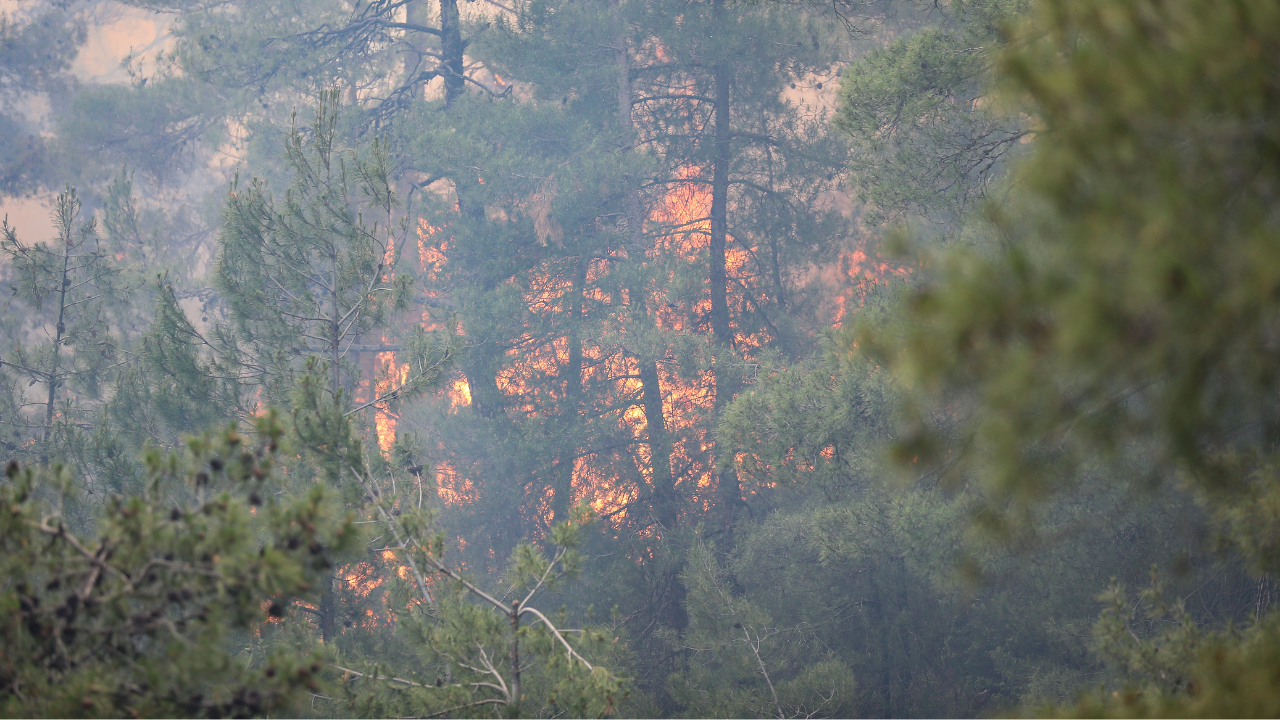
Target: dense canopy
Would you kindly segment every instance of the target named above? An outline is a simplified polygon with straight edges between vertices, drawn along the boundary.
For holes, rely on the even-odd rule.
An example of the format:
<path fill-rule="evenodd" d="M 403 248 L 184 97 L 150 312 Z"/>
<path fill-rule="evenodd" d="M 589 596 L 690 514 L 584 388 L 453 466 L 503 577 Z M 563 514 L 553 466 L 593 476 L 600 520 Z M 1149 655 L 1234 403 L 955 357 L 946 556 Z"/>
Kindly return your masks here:
<path fill-rule="evenodd" d="M 1280 3 L 1275 0 L 468 0 L 32 0 L 0 3 L 0 277 L 0 646 L 0 712 L 6 716 L 687 717 L 1279 716 L 1280 428 Z"/>

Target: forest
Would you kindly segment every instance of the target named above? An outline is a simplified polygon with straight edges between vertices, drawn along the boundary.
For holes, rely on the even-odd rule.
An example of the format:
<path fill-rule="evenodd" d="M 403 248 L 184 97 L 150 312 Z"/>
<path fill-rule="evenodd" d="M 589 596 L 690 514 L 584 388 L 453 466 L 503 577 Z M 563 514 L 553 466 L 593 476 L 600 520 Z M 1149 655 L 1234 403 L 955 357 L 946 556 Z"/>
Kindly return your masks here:
<path fill-rule="evenodd" d="M 0 715 L 11 717 L 1280 717 L 1280 0 L 0 0 Z"/>

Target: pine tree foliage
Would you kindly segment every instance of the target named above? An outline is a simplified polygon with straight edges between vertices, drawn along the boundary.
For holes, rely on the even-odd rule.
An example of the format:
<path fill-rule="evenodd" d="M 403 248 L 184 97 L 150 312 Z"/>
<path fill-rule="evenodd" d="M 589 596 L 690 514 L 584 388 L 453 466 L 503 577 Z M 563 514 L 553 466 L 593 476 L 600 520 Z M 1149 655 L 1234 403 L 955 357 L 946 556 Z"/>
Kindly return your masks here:
<path fill-rule="evenodd" d="M 552 531 L 550 555 L 526 542 L 517 547 L 501 587 L 492 592 L 484 590 L 477 579 L 445 560 L 446 537 L 430 509 L 398 508 L 368 473 L 361 482 L 376 498 L 377 510 L 393 540 L 389 545 L 402 565 L 395 597 L 410 604 L 399 625 L 404 651 L 398 667 L 386 668 L 386 649 L 364 662 L 364 672 L 340 666 L 348 706 L 362 715 L 381 716 L 396 713 L 419 715 L 491 716 L 494 710 L 513 716 L 570 714 L 576 716 L 602 717 L 616 714 L 626 695 L 625 682 L 601 663 L 617 659 L 603 632 L 590 628 L 564 628 L 564 612 L 547 614 L 534 605 L 535 597 L 553 591 L 579 574 L 581 533 L 591 523 L 590 509 L 580 506 Z"/>
<path fill-rule="evenodd" d="M 1128 598 L 1122 587 L 1114 584 L 1101 598 L 1108 603 L 1095 628 L 1098 653 L 1110 663 L 1127 682 L 1121 689 L 1102 688 L 1084 693 L 1072 704 L 1026 708 L 1044 717 L 1270 717 L 1280 706 L 1276 690 L 1277 667 L 1276 648 L 1278 615 L 1273 612 L 1243 627 L 1203 628 L 1186 609 L 1185 599 L 1171 603 L 1164 598 L 1160 576 L 1153 571 L 1150 584 L 1136 603 Z"/>
<path fill-rule="evenodd" d="M 874 224 L 911 220 L 942 234 L 954 234 L 991 191 L 1030 132 L 1023 118 L 1009 113 L 989 96 L 994 62 L 1004 44 L 1004 25 L 1029 9 L 1026 0 L 955 0 L 934 5 L 941 18 L 921 29 L 895 38 L 886 47 L 872 51 L 842 72 L 839 107 L 833 125 L 849 133 L 854 146 L 851 178 L 867 208 L 863 219 Z"/>
<path fill-rule="evenodd" d="M 409 218 L 395 215 L 397 202 L 390 185 L 389 160 L 382 144 L 375 143 L 368 160 L 337 147 L 337 91 L 322 92 L 308 141 L 295 126 L 286 145 L 286 157 L 294 179 L 279 207 L 262 181 L 252 181 L 246 188 L 234 183 L 228 197 L 216 278 L 232 314 L 234 335 L 223 334 L 216 347 L 246 380 L 265 389 L 265 401 L 283 404 L 301 360 L 322 356 L 327 364 L 329 394 L 352 388 L 351 351 L 359 352 L 357 340 L 386 326 L 389 310 L 405 308 L 410 277 L 394 273 L 409 232 Z M 404 395 L 419 391 L 432 378 L 433 364 L 416 367 L 414 376 L 398 384 L 394 392 Z"/>
<path fill-rule="evenodd" d="M 789 368 L 767 367 L 731 408 L 720 428 L 721 442 L 732 441 L 739 450 L 735 462 L 744 480 L 775 479 L 779 486 L 754 498 L 749 507 L 758 521 L 744 529 L 735 551 L 718 557 L 742 599 L 769 613 L 777 627 L 800 629 L 822 639 L 822 649 L 851 670 L 857 689 L 843 701 L 851 714 L 948 716 L 981 714 L 1007 704 L 1070 700 L 1078 688 L 1107 670 L 1092 652 L 1091 630 L 1098 610 L 1094 597 L 1112 577 L 1132 586 L 1145 581 L 1150 561 L 1183 566 L 1169 592 L 1197 592 L 1197 621 L 1216 623 L 1234 617 L 1255 598 L 1254 585 L 1237 564 L 1223 566 L 1195 537 L 1211 530 L 1204 512 L 1183 495 L 1135 505 L 1123 486 L 1094 479 L 1080 497 L 1061 498 L 1045 511 L 1042 532 L 1049 540 L 1012 549 L 971 535 L 974 494 L 939 491 L 939 476 L 948 466 L 913 477 L 909 487 L 894 487 L 885 446 L 894 435 L 893 408 L 900 400 L 893 376 L 835 339 L 823 357 Z M 691 616 L 716 608 L 702 596 L 685 600 Z M 820 653 L 793 661 L 792 672 L 823 661 Z"/>
<path fill-rule="evenodd" d="M 861 4 L 721 1 L 127 0 L 170 34 L 162 52 L 127 58 L 128 84 L 74 84 L 67 71 L 95 18 L 71 12 L 90 3 L 43 0 L 0 22 L 0 191 L 72 179 L 85 207 L 45 245 L 6 230 L 2 270 L 12 293 L 0 318 L 0 443 L 18 465 L 0 484 L 6 509 L 0 699 L 9 715 L 972 716 L 998 713 L 1274 715 L 1276 522 L 1273 321 L 1275 3 L 1261 0 L 886 0 Z M 871 257 L 880 231 L 924 259 L 899 275 Z M 38 138 L 7 120 L 47 100 L 51 111 Z M 315 123 L 295 118 L 320 93 Z M 844 328 L 823 333 L 838 302 Z"/>
<path fill-rule="evenodd" d="M 65 0 L 38 0 L 0 10 L 0 102 L 4 103 L 0 115 L 0 193 L 12 196 L 25 194 L 43 188 L 56 188 L 71 164 L 56 141 L 44 136 L 31 111 L 43 101 L 54 107 L 64 106 L 76 85 L 70 69 L 88 35 L 85 21 L 67 12 Z"/>
<path fill-rule="evenodd" d="M 1266 342 L 1272 307 L 1270 263 L 1261 258 L 1274 225 L 1270 212 L 1275 164 L 1266 100 L 1273 77 L 1267 62 L 1270 3 L 1241 3 L 1236 13 L 1219 16 L 1204 2 L 1130 2 L 1107 8 L 1049 4 L 1044 11 L 1045 37 L 1006 55 L 1008 81 L 1034 104 L 1041 137 L 1019 176 L 1021 198 L 992 217 L 1006 239 L 996 252 L 958 252 L 938 263 L 941 278 L 909 301 L 917 321 L 893 362 L 908 378 L 973 399 L 965 462 L 972 460 L 995 504 L 1017 509 L 1066 484 L 1093 452 L 1112 459 L 1142 449 L 1147 466 L 1133 481 L 1159 484 L 1175 469 L 1226 513 L 1255 503 L 1271 491 L 1266 470 L 1271 449 L 1269 397 L 1274 380 Z M 924 427 L 903 442 L 903 454 L 933 457 Z M 1254 557 L 1261 569 L 1270 569 L 1265 552 Z"/>
<path fill-rule="evenodd" d="M 689 626 L 678 636 L 668 632 L 667 641 L 684 655 L 682 664 L 669 680 L 672 694 L 692 717 L 839 717 L 856 715 L 857 680 L 842 659 L 826 650 L 811 628 L 804 623 L 792 627 L 780 626 L 766 610 L 734 592 L 732 576 L 717 560 L 713 549 L 700 540 L 694 544 L 681 577 L 688 589 Z"/>
<path fill-rule="evenodd" d="M 1000 72 L 1012 103 L 1023 103 L 1037 139 L 1015 174 L 1009 201 L 990 209 L 991 243 L 929 260 L 933 278 L 903 304 L 913 316 L 899 339 L 867 330 L 860 339 L 920 392 L 914 419 L 898 445 L 898 458 L 924 467 L 946 461 L 948 485 L 973 487 L 980 495 L 979 524 L 998 537 L 1024 542 L 1042 532 L 1048 498 L 1092 490 L 1100 477 L 1136 499 L 1149 492 L 1194 498 L 1206 508 L 1219 549 L 1260 573 L 1254 602 L 1216 619 L 1229 629 L 1198 630 L 1194 616 L 1160 600 L 1155 587 L 1144 600 L 1170 620 L 1147 631 L 1129 626 L 1142 613 L 1115 590 L 1098 629 L 1102 654 L 1115 660 L 1124 689 L 1098 695 L 1067 711 L 1089 715 L 1269 714 L 1274 706 L 1273 616 L 1262 599 L 1275 571 L 1273 505 L 1275 364 L 1271 354 L 1275 309 L 1276 98 L 1277 6 L 1272 2 L 1211 3 L 1194 0 L 1128 0 L 1121 2 L 1043 2 L 1000 57 Z M 966 416 L 966 422 L 942 427 L 927 415 L 940 407 Z M 960 434 L 949 444 L 937 428 Z"/>
<path fill-rule="evenodd" d="M 7 332 L 15 341 L 6 351 L 2 367 L 15 380 L 9 400 L 12 412 L 3 419 L 9 443 L 27 446 L 31 455 L 46 459 L 60 453 L 57 446 L 74 441 L 73 436 L 82 428 L 74 419 L 76 405 L 100 397 L 110 369 L 117 364 L 118 336 L 107 309 L 126 290 L 118 282 L 119 270 L 98 238 L 96 217 L 83 218 L 76 191 L 69 186 L 57 197 L 52 214 L 58 237 L 50 242 L 24 243 L 6 220 L 3 225 L 4 238 L 0 241 L 10 293 L 6 303 Z M 22 385 L 39 390 L 37 397 L 29 399 Z"/>
<path fill-rule="evenodd" d="M 349 515 L 343 520 L 319 485 L 300 495 L 278 498 L 278 444 L 283 431 L 273 417 L 265 416 L 250 437 L 231 430 L 190 439 L 186 451 L 167 455 L 153 451 L 146 459 L 147 483 L 142 494 L 109 499 L 92 534 L 73 533 L 60 515 L 63 499 L 78 492 L 66 468 L 9 465 L 1 491 L 5 508 L 0 533 L 3 562 L 4 650 L 0 657 L 0 699 L 6 715 L 59 717 L 251 715 L 294 711 L 301 696 L 316 685 L 324 654 L 279 647 L 267 657 L 248 661 L 236 652 L 243 637 L 284 616 L 291 599 L 313 597 L 320 576 L 348 551 L 357 535 Z"/>
<path fill-rule="evenodd" d="M 140 336 L 132 338 L 132 361 L 114 371 L 109 394 L 97 414 L 98 421 L 85 448 L 88 457 L 83 463 L 96 469 L 104 494 L 135 494 L 142 489 L 146 473 L 141 457 L 148 448 L 181 449 L 184 436 L 197 434 L 235 418 L 242 387 L 232 379 L 220 375 L 211 362 L 203 337 L 183 311 L 172 284 L 157 279 L 157 296 L 151 323 Z"/>

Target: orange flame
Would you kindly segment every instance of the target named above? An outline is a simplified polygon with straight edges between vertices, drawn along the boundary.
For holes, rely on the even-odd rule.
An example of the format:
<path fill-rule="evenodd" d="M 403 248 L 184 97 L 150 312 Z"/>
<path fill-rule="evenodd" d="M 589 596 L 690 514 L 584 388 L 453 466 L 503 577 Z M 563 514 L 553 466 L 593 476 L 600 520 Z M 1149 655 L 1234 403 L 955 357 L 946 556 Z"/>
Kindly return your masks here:
<path fill-rule="evenodd" d="M 375 397 L 379 397 L 406 382 L 409 375 L 410 368 L 407 363 L 396 366 L 396 351 L 383 351 L 376 355 Z M 382 403 L 375 407 L 375 427 L 379 447 L 385 454 L 395 444 L 398 414 L 392 412 L 386 403 Z"/>
<path fill-rule="evenodd" d="M 644 290 L 646 298 L 633 298 L 608 277 L 613 265 L 606 258 L 590 261 L 582 286 L 569 279 L 581 272 L 577 258 L 552 257 L 506 282 L 520 291 L 529 321 L 525 335 L 515 339 L 494 379 L 494 387 L 509 400 L 508 411 L 527 420 L 548 421 L 567 412 L 585 412 L 606 423 L 616 423 L 616 437 L 628 439 L 615 449 L 549 460 L 550 470 L 570 462 L 573 502 L 585 502 L 599 514 L 619 523 L 629 516 L 627 508 L 646 494 L 643 486 L 653 482 L 654 470 L 637 359 L 616 341 L 579 338 L 580 348 L 569 338 L 539 328 L 562 326 L 561 318 L 573 308 L 591 322 L 583 326 L 624 328 L 631 303 L 643 300 L 661 331 L 709 334 L 710 283 L 693 296 L 677 297 L 668 291 L 677 275 L 705 273 L 709 244 L 711 195 L 703 167 L 681 167 L 667 194 L 652 209 L 646 221 L 647 236 L 654 239 L 644 256 L 655 277 Z M 714 500 L 714 441 L 709 431 L 715 400 L 715 373 L 706 367 L 690 376 L 681 373 L 676 362 L 660 358 L 657 368 L 663 419 L 670 441 L 670 464 L 678 490 L 693 499 L 693 507 L 708 510 Z M 444 300 L 444 289 L 452 285 L 451 239 L 441 227 L 422 221 L 418 230 L 419 267 L 428 298 Z M 747 316 L 753 304 L 764 305 L 769 298 L 749 296 L 750 276 L 757 271 L 756 245 L 732 234 L 727 240 L 726 258 L 731 316 Z M 438 497 L 448 506 L 465 506 L 477 500 L 484 484 L 463 459 L 436 458 Z M 525 516 L 548 522 L 553 495 L 547 482 L 545 492 L 529 492 L 522 503 Z M 772 339 L 766 333 L 740 328 L 735 320 L 731 324 L 737 348 L 748 357 Z M 455 379 L 443 393 L 452 411 L 471 404 L 473 389 L 465 379 Z M 570 358 L 578 350 L 583 364 L 574 369 Z"/>
<path fill-rule="evenodd" d="M 446 505 L 455 506 L 469 505 L 478 498 L 477 488 L 471 479 L 460 476 L 451 462 L 443 461 L 435 464 L 437 479 L 437 494 Z"/>
<path fill-rule="evenodd" d="M 892 265 L 886 262 L 874 260 L 860 247 L 853 250 L 842 253 L 837 264 L 837 269 L 847 286 L 836 298 L 836 313 L 833 327 L 840 328 L 846 316 L 853 308 L 864 306 L 867 298 L 873 289 L 886 283 L 894 276 L 903 277 L 913 272 L 910 267 Z"/>
<path fill-rule="evenodd" d="M 451 410 L 471 405 L 471 397 L 470 386 L 466 379 L 455 380 L 450 387 L 448 394 Z"/>

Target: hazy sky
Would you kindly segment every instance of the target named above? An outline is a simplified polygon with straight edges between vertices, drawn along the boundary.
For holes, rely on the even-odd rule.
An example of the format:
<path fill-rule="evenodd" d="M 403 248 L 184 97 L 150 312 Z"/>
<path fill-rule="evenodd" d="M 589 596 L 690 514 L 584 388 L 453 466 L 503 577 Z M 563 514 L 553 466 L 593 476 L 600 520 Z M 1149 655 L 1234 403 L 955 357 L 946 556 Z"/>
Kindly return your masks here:
<path fill-rule="evenodd" d="M 93 83 L 128 82 L 128 76 L 121 66 L 121 61 L 132 52 L 138 56 L 151 56 L 162 47 L 166 38 L 164 18 L 139 9 L 126 7 L 107 1 L 85 4 L 88 8 L 85 16 L 90 33 L 71 70 L 82 82 Z M 53 227 L 48 214 L 53 193 L 29 198 L 0 198 L 0 218 L 7 215 L 9 223 L 17 229 L 20 238 L 27 242 L 45 240 L 53 235 Z M 0 0 L 0 14 L 20 14 L 29 3 L 22 0 Z"/>

